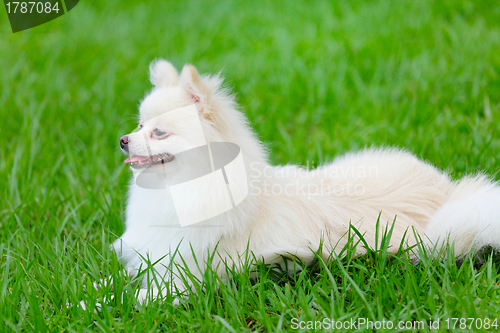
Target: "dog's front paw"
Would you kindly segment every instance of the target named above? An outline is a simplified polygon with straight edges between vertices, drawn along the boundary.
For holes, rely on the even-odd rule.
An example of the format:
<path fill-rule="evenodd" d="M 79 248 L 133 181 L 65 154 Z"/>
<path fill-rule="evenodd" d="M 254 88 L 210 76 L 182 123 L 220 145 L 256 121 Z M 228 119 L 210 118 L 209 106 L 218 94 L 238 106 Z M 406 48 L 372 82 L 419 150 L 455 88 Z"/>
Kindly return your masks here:
<path fill-rule="evenodd" d="M 138 290 L 136 298 L 141 305 L 144 305 L 151 300 L 155 300 L 158 296 L 158 292 L 156 289 L 152 288 L 148 289 L 147 288 L 143 288 Z"/>

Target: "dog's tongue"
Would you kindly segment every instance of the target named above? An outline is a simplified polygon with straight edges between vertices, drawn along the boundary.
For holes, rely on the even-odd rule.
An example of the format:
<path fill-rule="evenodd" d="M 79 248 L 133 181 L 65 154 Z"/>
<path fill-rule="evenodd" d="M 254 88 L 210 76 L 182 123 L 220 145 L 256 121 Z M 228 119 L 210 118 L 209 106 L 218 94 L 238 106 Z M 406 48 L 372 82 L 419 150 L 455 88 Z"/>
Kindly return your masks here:
<path fill-rule="evenodd" d="M 149 157 L 145 156 L 132 156 L 128 158 L 123 162 L 125 163 L 129 163 L 143 161 L 148 161 L 149 159 Z"/>

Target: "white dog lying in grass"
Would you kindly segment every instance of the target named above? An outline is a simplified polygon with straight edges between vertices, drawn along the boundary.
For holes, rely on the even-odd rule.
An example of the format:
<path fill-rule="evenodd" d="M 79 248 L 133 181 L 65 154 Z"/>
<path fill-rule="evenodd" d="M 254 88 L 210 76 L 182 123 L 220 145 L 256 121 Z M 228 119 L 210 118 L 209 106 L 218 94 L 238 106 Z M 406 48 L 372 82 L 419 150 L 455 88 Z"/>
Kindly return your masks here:
<path fill-rule="evenodd" d="M 295 166 L 272 166 L 268 163 L 267 152 L 250 127 L 246 118 L 237 108 L 234 97 L 221 87 L 222 79 L 218 76 L 200 76 L 194 66 L 186 65 L 180 75 L 168 61 L 160 60 L 150 64 L 150 78 L 154 88 L 140 104 L 139 130 L 121 138 L 121 149 L 130 156 L 125 162 L 130 163 L 134 174 L 126 209 L 126 231 L 113 245 L 124 260 L 129 270 L 136 271 L 146 267 L 145 260 L 154 263 L 157 283 L 153 283 L 152 297 L 170 283 L 182 291 L 186 287 L 180 270 L 175 267 L 168 273 L 171 262 L 181 262 L 200 279 L 208 253 L 217 252 L 212 264 L 223 276 L 224 272 L 217 264 L 223 262 L 239 265 L 240 256 L 248 250 L 267 263 L 280 263 L 283 254 L 296 256 L 306 263 L 314 259 L 313 251 L 321 247 L 324 254 L 342 249 L 346 242 L 350 223 L 359 231 L 370 246 L 375 247 L 378 218 L 381 226 L 395 221 L 390 251 L 396 252 L 403 241 L 408 247 L 416 244 L 415 229 L 428 248 L 440 247 L 449 241 L 458 256 L 487 245 L 498 248 L 500 244 L 500 187 L 483 175 L 471 176 L 457 181 L 407 152 L 395 149 L 369 149 L 345 155 L 317 169 L 308 171 Z M 238 149 L 220 165 L 215 161 L 214 146 L 220 142 L 237 144 Z M 138 297 L 145 300 L 148 289 L 143 289 Z"/>

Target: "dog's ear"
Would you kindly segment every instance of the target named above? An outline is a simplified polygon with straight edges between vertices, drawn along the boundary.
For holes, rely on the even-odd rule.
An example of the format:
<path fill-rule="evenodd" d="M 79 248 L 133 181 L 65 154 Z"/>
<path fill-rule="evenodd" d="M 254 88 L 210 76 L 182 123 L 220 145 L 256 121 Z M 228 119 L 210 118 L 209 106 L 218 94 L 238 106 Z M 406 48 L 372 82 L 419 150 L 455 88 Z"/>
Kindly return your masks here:
<path fill-rule="evenodd" d="M 161 59 L 157 59 L 151 63 L 149 67 L 150 75 L 150 80 L 153 85 L 157 87 L 166 87 L 175 86 L 179 84 L 179 77 L 177 71 L 171 63 L 165 60 Z"/>
<path fill-rule="evenodd" d="M 180 76 L 180 83 L 182 87 L 186 90 L 197 107 L 198 110 L 202 116 L 209 117 L 210 113 L 209 103 L 210 97 L 214 90 L 209 83 L 206 78 L 202 78 L 199 74 L 197 70 L 193 65 L 188 64 L 183 67 Z"/>

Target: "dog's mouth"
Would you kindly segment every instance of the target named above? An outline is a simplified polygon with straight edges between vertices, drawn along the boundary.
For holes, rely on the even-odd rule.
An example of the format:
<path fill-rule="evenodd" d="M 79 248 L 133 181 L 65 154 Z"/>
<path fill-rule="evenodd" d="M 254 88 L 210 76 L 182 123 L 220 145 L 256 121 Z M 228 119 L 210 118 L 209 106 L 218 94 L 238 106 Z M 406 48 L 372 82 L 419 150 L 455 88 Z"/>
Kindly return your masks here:
<path fill-rule="evenodd" d="M 131 163 L 131 167 L 135 169 L 140 169 L 155 165 L 168 163 L 174 160 L 175 156 L 168 153 L 161 154 L 150 156 L 132 156 L 126 159 L 123 163 Z"/>

